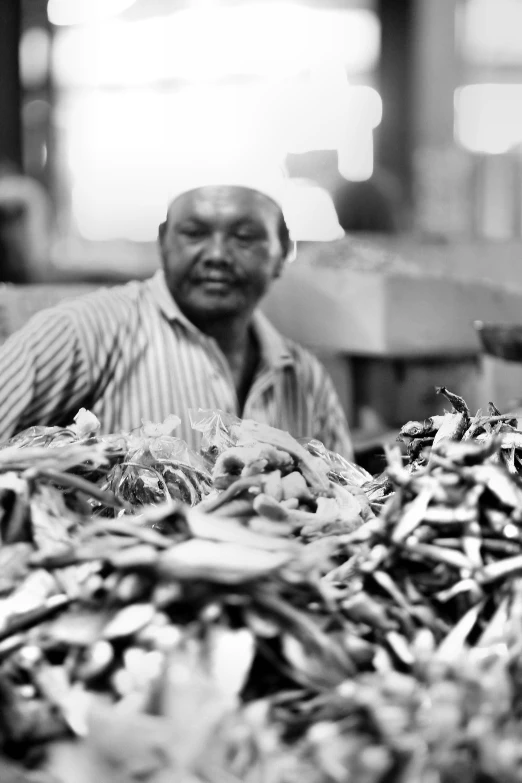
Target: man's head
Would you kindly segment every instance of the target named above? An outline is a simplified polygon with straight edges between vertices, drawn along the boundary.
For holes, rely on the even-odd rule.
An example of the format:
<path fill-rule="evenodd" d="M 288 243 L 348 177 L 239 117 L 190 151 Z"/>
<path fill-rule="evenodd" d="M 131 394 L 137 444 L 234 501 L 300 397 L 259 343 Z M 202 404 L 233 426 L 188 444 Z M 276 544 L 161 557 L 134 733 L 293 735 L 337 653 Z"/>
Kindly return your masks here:
<path fill-rule="evenodd" d="M 165 223 L 160 225 L 159 240 L 161 256 L 168 288 L 180 308 L 197 326 L 213 320 L 249 316 L 271 284 L 281 273 L 291 245 L 289 234 L 280 206 L 264 193 L 247 187 L 226 185 L 211 185 L 190 190 L 178 196 L 171 202 Z"/>

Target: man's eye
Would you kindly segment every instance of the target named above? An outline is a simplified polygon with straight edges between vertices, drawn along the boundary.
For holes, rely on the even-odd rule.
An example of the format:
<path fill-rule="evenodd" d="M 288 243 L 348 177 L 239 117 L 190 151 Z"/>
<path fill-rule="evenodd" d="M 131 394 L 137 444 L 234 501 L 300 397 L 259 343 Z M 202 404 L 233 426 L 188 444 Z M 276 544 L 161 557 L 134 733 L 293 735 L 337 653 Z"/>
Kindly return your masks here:
<path fill-rule="evenodd" d="M 200 226 L 186 226 L 180 228 L 180 234 L 189 238 L 194 239 L 205 237 L 206 233 L 204 227 Z"/>
<path fill-rule="evenodd" d="M 256 241 L 260 238 L 259 234 L 252 230 L 242 229 L 244 230 L 239 230 L 235 232 L 235 236 L 239 241 L 247 243 Z"/>

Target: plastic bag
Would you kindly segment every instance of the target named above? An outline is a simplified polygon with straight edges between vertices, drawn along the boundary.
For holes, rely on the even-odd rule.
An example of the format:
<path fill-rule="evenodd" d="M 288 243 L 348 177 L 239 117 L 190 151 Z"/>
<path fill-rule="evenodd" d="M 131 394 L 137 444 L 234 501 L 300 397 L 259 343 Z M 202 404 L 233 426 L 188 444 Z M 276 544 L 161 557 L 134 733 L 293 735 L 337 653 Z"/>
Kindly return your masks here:
<path fill-rule="evenodd" d="M 72 424 L 66 427 L 56 426 L 32 426 L 18 433 L 0 444 L 0 449 L 15 446 L 20 448 L 41 446 L 56 447 L 74 442 L 84 442 L 96 436 L 101 426 L 96 415 L 82 407 L 75 416 Z"/>
<path fill-rule="evenodd" d="M 229 448 L 236 445 L 242 420 L 232 414 L 219 410 L 210 410 L 209 409 L 189 409 L 190 422 L 193 429 L 202 433 L 200 452 L 208 469 L 212 469 L 219 455 Z"/>
<path fill-rule="evenodd" d="M 328 466 L 329 470 L 328 476 L 330 480 L 342 486 L 350 485 L 360 487 L 373 479 L 373 476 L 363 468 L 347 460 L 339 454 L 327 449 L 322 442 L 316 439 L 310 439 L 302 438 L 297 440 L 314 456 L 319 457 L 324 460 Z"/>
<path fill-rule="evenodd" d="M 162 425 L 144 421 L 140 429 L 131 433 L 127 439 L 127 449 L 122 461 L 113 467 L 108 476 L 107 485 L 115 494 L 133 505 L 139 506 L 162 503 L 168 500 L 179 500 L 190 505 L 197 505 L 210 490 L 211 478 L 203 459 L 197 453 L 190 449 L 186 442 L 172 434 L 180 420 L 171 415 Z"/>
<path fill-rule="evenodd" d="M 9 448 L 15 446 L 20 448 L 42 446 L 51 446 L 74 442 L 76 435 L 66 428 L 54 426 L 32 426 L 18 433 L 9 439 L 0 443 L 0 449 Z"/>

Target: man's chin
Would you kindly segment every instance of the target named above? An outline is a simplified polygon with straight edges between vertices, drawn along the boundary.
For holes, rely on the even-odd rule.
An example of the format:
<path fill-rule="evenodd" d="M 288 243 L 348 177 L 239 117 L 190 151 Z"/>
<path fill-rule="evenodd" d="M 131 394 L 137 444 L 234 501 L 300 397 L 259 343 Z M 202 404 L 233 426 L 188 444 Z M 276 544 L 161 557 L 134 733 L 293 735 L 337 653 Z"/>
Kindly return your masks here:
<path fill-rule="evenodd" d="M 191 301 L 189 307 L 187 308 L 194 318 L 200 320 L 206 318 L 214 319 L 215 318 L 225 318 L 232 317 L 240 313 L 242 309 L 240 303 L 234 298 L 229 296 L 215 295 L 209 295 L 207 294 Z"/>

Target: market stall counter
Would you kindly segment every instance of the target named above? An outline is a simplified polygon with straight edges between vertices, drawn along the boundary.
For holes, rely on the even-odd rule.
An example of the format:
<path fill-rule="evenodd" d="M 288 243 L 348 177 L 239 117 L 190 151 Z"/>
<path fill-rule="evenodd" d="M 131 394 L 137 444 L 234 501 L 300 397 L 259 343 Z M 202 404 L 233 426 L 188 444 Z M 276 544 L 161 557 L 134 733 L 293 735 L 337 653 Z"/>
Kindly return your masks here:
<path fill-rule="evenodd" d="M 484 258 L 475 277 L 471 263 L 458 266 L 452 271 L 447 257 L 458 251 L 448 246 L 437 251 L 445 262 L 423 263 L 424 245 L 409 243 L 407 254 L 403 253 L 399 241 L 391 251 L 377 241 L 347 237 L 334 243 L 300 245 L 297 262 L 291 265 L 269 295 L 264 305 L 264 310 L 282 332 L 330 359 L 339 376 L 348 375 L 348 416 L 363 433 L 397 427 L 408 416 L 422 418 L 441 405 L 434 392 L 441 380 L 461 393 L 477 408 L 493 398 L 501 407 L 508 403 L 502 368 L 493 374 L 484 365 L 481 345 L 474 326 L 476 320 L 517 324 L 522 318 L 522 285 L 505 280 L 499 275 L 484 276 Z M 495 249 L 491 247 L 490 267 L 495 265 Z"/>

